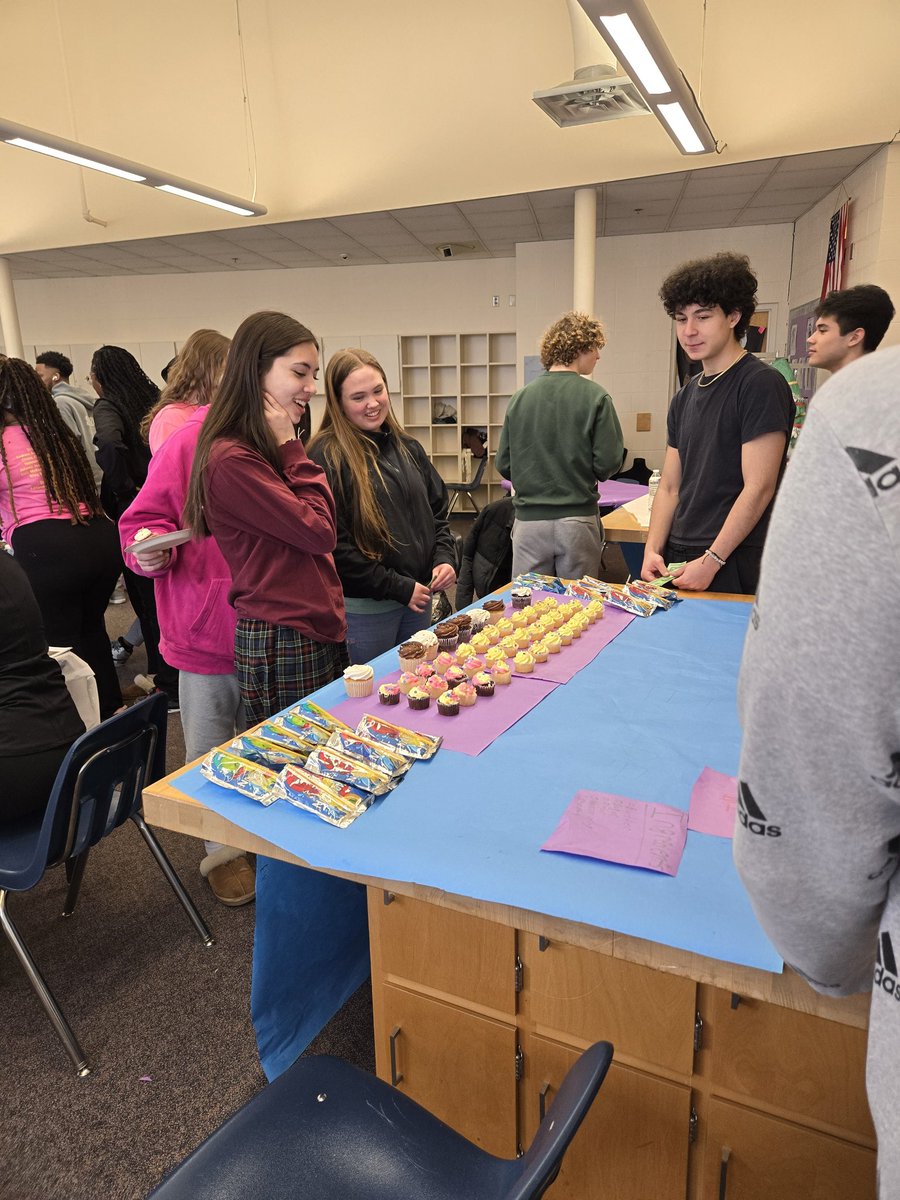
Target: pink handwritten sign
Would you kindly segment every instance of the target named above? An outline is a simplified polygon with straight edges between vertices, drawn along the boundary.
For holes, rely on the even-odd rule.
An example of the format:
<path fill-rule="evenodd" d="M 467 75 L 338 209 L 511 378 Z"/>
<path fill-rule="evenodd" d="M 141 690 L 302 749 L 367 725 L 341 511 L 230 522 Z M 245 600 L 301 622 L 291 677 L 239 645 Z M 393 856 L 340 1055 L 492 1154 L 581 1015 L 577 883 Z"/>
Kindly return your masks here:
<path fill-rule="evenodd" d="M 688 828 L 693 831 L 728 838 L 733 837 L 737 800 L 737 779 L 705 766 L 693 787 L 690 800 Z"/>
<path fill-rule="evenodd" d="M 580 790 L 576 794 L 553 833 L 540 849 L 596 858 L 625 865 L 642 867 L 672 876 L 676 875 L 684 849 L 687 832 L 687 813 L 667 805 L 642 801 L 608 793 Z"/>

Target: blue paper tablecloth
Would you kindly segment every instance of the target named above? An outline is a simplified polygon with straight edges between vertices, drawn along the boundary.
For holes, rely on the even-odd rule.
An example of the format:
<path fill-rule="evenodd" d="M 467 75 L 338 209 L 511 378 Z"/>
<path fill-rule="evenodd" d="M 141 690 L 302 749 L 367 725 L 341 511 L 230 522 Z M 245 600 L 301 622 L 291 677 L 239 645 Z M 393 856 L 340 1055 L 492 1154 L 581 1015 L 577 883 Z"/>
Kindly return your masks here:
<path fill-rule="evenodd" d="M 750 607 L 746 603 L 685 600 L 669 611 L 635 621 L 584 670 L 556 690 L 476 758 L 442 749 L 431 762 L 415 764 L 404 782 L 346 830 L 336 830 L 280 801 L 267 808 L 203 781 L 197 768 L 179 778 L 178 787 L 231 820 L 320 867 L 391 880 L 416 882 L 452 892 L 594 925 L 730 962 L 779 972 L 783 964 L 759 926 L 732 864 L 730 840 L 690 832 L 677 877 L 539 850 L 577 790 L 585 787 L 688 808 L 692 785 L 705 765 L 731 775 L 737 772 L 740 738 L 734 689 Z M 313 697 L 326 709 L 345 695 L 338 681 Z M 393 652 L 374 662 L 376 678 L 393 665 Z M 265 905 L 258 900 L 258 924 L 267 920 Z"/>

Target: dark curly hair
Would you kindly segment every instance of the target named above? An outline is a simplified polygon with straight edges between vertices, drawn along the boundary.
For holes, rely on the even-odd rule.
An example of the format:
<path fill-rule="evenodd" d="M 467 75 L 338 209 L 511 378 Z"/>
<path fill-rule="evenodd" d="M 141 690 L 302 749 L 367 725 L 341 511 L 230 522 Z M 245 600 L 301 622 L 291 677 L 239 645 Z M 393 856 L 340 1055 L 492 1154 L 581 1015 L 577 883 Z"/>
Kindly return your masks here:
<path fill-rule="evenodd" d="M 722 252 L 709 258 L 689 261 L 679 266 L 666 277 L 658 293 L 669 316 L 674 317 L 677 311 L 695 303 L 705 307 L 719 306 L 726 315 L 734 311 L 740 311 L 741 317 L 734 329 L 735 336 L 739 341 L 745 332 L 756 305 L 757 280 L 747 256 L 730 252 Z"/>
<path fill-rule="evenodd" d="M 38 355 L 35 361 L 37 365 L 45 365 L 58 372 L 62 379 L 67 380 L 70 378 L 74 370 L 73 365 L 69 358 L 60 352 L 52 351 L 47 351 Z"/>

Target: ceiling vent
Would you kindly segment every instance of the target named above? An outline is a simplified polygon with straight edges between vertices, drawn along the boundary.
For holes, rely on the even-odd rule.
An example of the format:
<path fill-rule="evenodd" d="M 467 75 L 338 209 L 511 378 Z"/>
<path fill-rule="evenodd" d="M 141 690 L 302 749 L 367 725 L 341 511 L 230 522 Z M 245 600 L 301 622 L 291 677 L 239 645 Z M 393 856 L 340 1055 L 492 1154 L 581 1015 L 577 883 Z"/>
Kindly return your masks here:
<path fill-rule="evenodd" d="M 486 252 L 484 246 L 479 243 L 444 243 L 433 248 L 436 256 L 441 259 L 448 259 L 466 257 L 484 256 Z"/>
<path fill-rule="evenodd" d="M 567 127 L 634 116 L 648 115 L 651 111 L 628 76 L 618 75 L 612 66 L 599 65 L 576 70 L 574 79 L 551 88 L 533 93 L 533 101 L 561 127 Z"/>

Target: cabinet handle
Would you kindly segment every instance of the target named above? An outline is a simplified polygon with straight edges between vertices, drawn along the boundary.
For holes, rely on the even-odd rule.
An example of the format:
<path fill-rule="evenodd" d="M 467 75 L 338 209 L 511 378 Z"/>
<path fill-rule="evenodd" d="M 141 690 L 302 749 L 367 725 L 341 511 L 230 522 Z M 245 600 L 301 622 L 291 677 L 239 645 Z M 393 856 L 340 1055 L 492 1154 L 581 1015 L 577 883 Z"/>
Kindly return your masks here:
<path fill-rule="evenodd" d="M 726 1200 L 728 1165 L 731 1153 L 730 1147 L 723 1147 L 721 1155 L 718 1200 Z"/>
<path fill-rule="evenodd" d="M 395 894 L 387 890 L 383 890 L 383 904 L 386 906 L 392 903 L 395 899 Z"/>
<path fill-rule="evenodd" d="M 545 1081 L 539 1091 L 539 1118 L 540 1122 L 543 1122 L 546 1111 L 546 1096 L 550 1088 L 550 1083 Z"/>
<path fill-rule="evenodd" d="M 736 1010 L 742 1001 L 742 998 L 739 993 L 731 992 L 730 1006 L 732 1010 Z"/>
<path fill-rule="evenodd" d="M 401 1026 L 397 1026 L 391 1031 L 389 1039 L 390 1055 L 391 1084 L 396 1087 L 403 1079 L 403 1075 L 397 1071 L 396 1058 L 396 1042 L 401 1032 Z"/>

